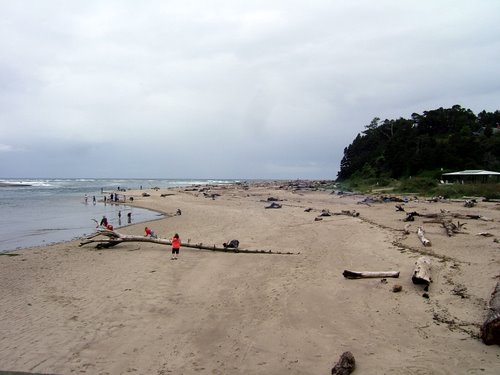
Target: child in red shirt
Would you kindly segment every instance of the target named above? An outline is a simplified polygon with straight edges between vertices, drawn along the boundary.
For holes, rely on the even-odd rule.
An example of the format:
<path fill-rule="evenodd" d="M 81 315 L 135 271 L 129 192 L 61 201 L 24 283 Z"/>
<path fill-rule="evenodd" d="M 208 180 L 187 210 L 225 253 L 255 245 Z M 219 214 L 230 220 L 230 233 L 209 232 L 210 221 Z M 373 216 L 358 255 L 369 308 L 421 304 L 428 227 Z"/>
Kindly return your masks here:
<path fill-rule="evenodd" d="M 176 260 L 178 256 L 181 245 L 181 241 L 178 234 L 176 233 L 171 240 L 172 250 L 172 256 L 171 260 Z"/>

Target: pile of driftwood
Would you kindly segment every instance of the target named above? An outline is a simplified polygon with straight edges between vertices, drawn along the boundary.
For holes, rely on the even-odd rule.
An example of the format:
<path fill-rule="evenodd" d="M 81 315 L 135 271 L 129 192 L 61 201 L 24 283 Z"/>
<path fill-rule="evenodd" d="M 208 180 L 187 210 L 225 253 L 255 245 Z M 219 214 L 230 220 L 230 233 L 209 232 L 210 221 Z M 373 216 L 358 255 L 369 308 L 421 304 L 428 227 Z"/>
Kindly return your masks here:
<path fill-rule="evenodd" d="M 444 229 L 447 235 L 450 237 L 463 232 L 467 223 L 458 221 L 454 224 L 453 219 L 472 220 L 493 221 L 492 220 L 481 215 L 468 214 L 466 215 L 455 213 L 453 213 L 442 209 L 440 213 L 422 214 L 415 211 L 410 212 L 406 212 L 402 205 L 396 205 L 396 210 L 404 212 L 407 216 L 402 220 L 405 222 L 410 222 L 414 221 L 416 217 L 422 217 L 429 220 L 423 220 L 423 224 L 440 224 Z M 431 241 L 425 237 L 423 226 L 419 226 L 416 233 L 424 246 L 431 246 Z M 406 224 L 404 230 L 405 234 L 409 234 L 409 224 Z M 487 236 L 487 233 L 482 233 L 479 235 Z"/>
<path fill-rule="evenodd" d="M 412 282 L 415 284 L 422 284 L 428 286 L 432 282 L 431 273 L 431 261 L 429 257 L 424 256 L 419 258 L 416 262 L 414 271 L 412 275 Z M 399 278 L 401 272 L 397 271 L 358 271 L 344 270 L 342 275 L 346 278 L 351 279 L 374 278 Z"/>
<path fill-rule="evenodd" d="M 424 214 L 419 213 L 415 211 L 407 212 L 402 205 L 396 205 L 396 210 L 399 211 L 405 212 L 406 217 L 402 220 L 406 222 L 415 220 L 415 217 L 422 217 L 428 219 L 433 219 L 435 220 L 425 221 L 428 223 L 442 223 L 448 221 L 452 221 L 453 219 L 472 220 L 493 221 L 492 219 L 485 217 L 481 215 L 473 214 L 466 214 L 452 213 L 446 210 L 442 210 L 438 213 Z M 456 227 L 461 227 L 460 222 Z"/>
<path fill-rule="evenodd" d="M 166 239 L 149 237 L 137 235 L 128 235 L 122 234 L 113 230 L 99 229 L 96 233 L 88 237 L 80 243 L 80 247 L 90 244 L 95 244 L 97 249 L 110 248 L 122 243 L 133 242 L 146 242 L 164 245 L 171 245 L 171 241 Z M 202 243 L 192 244 L 189 243 L 185 244 L 183 242 L 182 246 L 189 248 L 222 252 L 257 254 L 274 254 L 289 255 L 298 254 L 300 253 L 275 251 L 269 250 L 260 250 L 242 249 L 238 247 L 220 246 L 213 245 L 209 246 Z"/>
<path fill-rule="evenodd" d="M 481 337 L 484 343 L 488 345 L 496 344 L 500 346 L 500 282 L 497 282 L 489 302 L 488 313 L 484 322 L 481 328 Z M 414 270 L 412 274 L 412 284 L 423 285 L 425 293 L 421 294 L 423 298 L 429 298 L 428 290 L 433 278 L 431 274 L 432 269 L 430 257 L 424 256 L 417 259 Z M 397 271 L 385 271 L 381 272 L 367 271 L 357 271 L 343 270 L 343 277 L 350 279 L 375 278 L 383 278 L 382 281 L 390 277 L 395 278 L 399 278 L 401 272 Z M 402 285 L 395 285 L 392 290 L 397 293 L 402 290 Z"/>

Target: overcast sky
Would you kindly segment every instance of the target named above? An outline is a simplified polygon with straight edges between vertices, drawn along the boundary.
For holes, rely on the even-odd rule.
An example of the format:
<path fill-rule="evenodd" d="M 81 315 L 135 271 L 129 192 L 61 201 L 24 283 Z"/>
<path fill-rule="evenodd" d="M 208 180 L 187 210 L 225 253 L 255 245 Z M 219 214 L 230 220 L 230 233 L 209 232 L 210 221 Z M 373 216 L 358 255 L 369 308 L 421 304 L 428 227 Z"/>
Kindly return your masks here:
<path fill-rule="evenodd" d="M 222 1 L 194 0 L 102 1 L 0 0 L 0 178 L 47 177 L 205 178 L 335 179 L 344 150 L 374 117 L 385 119 L 408 118 L 414 113 L 458 104 L 475 112 L 500 110 L 500 1 L 425 0 L 415 1 L 393 0 Z"/>

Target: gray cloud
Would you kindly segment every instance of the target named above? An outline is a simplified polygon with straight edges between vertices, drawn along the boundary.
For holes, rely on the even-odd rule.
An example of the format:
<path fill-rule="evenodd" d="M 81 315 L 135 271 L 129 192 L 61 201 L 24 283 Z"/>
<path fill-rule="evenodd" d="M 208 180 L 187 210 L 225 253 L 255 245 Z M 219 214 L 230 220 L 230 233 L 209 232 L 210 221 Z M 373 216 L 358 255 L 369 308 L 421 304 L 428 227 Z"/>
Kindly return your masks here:
<path fill-rule="evenodd" d="M 335 178 L 344 149 L 373 117 L 390 118 L 409 117 L 411 113 L 458 104 L 476 111 L 498 109 L 500 86 L 496 67 L 500 52 L 496 36 L 500 34 L 496 16 L 500 10 L 498 1 L 422 1 L 418 2 L 378 1 L 335 2 L 327 1 L 207 1 L 105 1 L 66 2 L 50 1 L 0 2 L 0 177 L 75 177 L 312 178 Z"/>

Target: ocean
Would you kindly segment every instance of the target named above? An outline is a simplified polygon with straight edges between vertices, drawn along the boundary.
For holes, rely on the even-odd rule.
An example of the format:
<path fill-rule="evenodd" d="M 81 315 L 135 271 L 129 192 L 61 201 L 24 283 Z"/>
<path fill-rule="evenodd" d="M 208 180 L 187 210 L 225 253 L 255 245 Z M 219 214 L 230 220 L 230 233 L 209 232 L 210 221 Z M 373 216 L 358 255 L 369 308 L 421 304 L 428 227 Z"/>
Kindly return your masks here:
<path fill-rule="evenodd" d="M 96 224 L 95 220 L 100 221 L 104 215 L 115 229 L 128 225 L 158 219 L 164 216 L 160 213 L 149 210 L 128 206 L 121 202 L 115 203 L 103 202 L 104 196 L 108 197 L 113 190 L 124 189 L 142 189 L 146 191 L 154 187 L 164 188 L 196 185 L 232 183 L 236 180 L 204 180 L 186 179 L 182 180 L 164 179 L 101 179 L 84 178 L 80 179 L 0 179 L 0 252 L 9 252 L 24 248 L 54 244 L 87 236 L 95 232 Z M 96 198 L 95 205 L 92 197 Z M 130 223 L 128 216 L 130 212 Z"/>

